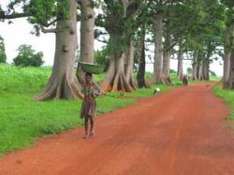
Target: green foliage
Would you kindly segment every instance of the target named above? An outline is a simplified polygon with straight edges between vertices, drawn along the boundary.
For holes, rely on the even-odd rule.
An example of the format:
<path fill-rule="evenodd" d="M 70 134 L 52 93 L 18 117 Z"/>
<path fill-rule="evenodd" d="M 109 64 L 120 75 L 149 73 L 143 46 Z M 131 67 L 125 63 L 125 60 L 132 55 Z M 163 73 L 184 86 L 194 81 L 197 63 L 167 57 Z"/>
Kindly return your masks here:
<path fill-rule="evenodd" d="M 79 117 L 81 102 L 80 100 L 74 101 L 64 101 L 66 100 L 39 102 L 34 100 L 33 96 L 41 90 L 45 85 L 52 70 L 48 68 L 22 68 L 6 65 L 0 65 L 0 104 L 1 108 L 0 113 L 0 154 L 4 154 L 8 152 L 30 146 L 37 138 L 45 135 L 58 133 L 73 128 L 81 126 L 83 123 Z M 140 97 L 151 96 L 155 87 L 138 90 L 132 93 L 128 93 L 124 94 L 120 93 L 110 93 L 97 99 L 97 113 L 99 114 L 106 113 L 133 103 Z M 99 75 L 94 79 L 99 80 L 103 79 L 103 75 Z M 163 91 L 167 89 L 164 85 L 160 85 L 161 90 Z"/>
<path fill-rule="evenodd" d="M 201 54 L 203 55 L 207 54 L 211 56 L 218 46 L 222 45 L 223 41 L 222 41 L 224 29 L 224 11 L 223 7 L 217 0 L 213 1 L 210 0 L 206 1 L 198 0 L 198 1 L 191 2 L 193 1 L 188 1 L 185 7 L 187 6 L 189 10 L 188 13 L 186 13 L 184 17 L 188 19 L 190 19 L 189 25 L 186 27 L 186 31 L 187 35 L 185 35 L 186 39 L 186 47 L 190 49 L 191 50 L 198 50 L 201 52 L 206 52 Z"/>
<path fill-rule="evenodd" d="M 233 101 L 234 97 L 234 91 L 232 90 L 226 90 L 222 88 L 219 86 L 215 86 L 213 90 L 214 93 L 219 97 L 223 99 L 224 99 L 225 102 L 229 105 L 231 109 L 231 113 L 229 117 L 226 119 L 234 120 L 234 99 Z"/>
<path fill-rule="evenodd" d="M 0 13 L 2 13 L 6 15 L 12 15 L 24 13 L 23 14 L 28 17 L 28 21 L 34 25 L 35 31 L 34 33 L 39 36 L 41 27 L 42 26 L 46 27 L 55 26 L 57 21 L 61 20 L 65 20 L 68 16 L 69 7 L 68 0 L 11 0 L 8 5 L 6 10 L 4 11 L 0 7 Z M 5 19 L 0 19 L 3 20 Z"/>
<path fill-rule="evenodd" d="M 170 74 L 176 74 L 177 72 L 175 70 L 171 69 L 170 70 Z"/>
<path fill-rule="evenodd" d="M 126 6 L 122 1 L 112 1 L 104 0 L 104 2 L 102 5 L 103 14 L 99 14 L 96 21 L 96 25 L 101 26 L 99 27 L 104 27 L 107 32 L 109 33 L 110 37 L 110 38 L 107 45 L 107 49 L 109 53 L 113 54 L 117 53 L 117 54 L 124 50 L 128 47 L 130 39 L 134 34 L 137 29 L 137 26 L 135 18 L 136 18 L 139 7 L 142 2 L 143 1 L 137 0 L 131 1 L 131 3 Z"/>
<path fill-rule="evenodd" d="M 192 68 L 187 68 L 187 75 L 192 76 L 192 70 L 193 72 Z"/>
<path fill-rule="evenodd" d="M 229 0 L 222 0 L 223 3 L 225 8 L 225 34 L 224 43 L 224 47 L 226 51 L 230 51 L 234 49 L 234 5 L 233 1 Z"/>
<path fill-rule="evenodd" d="M 36 53 L 35 50 L 33 50 L 31 45 L 21 45 L 18 49 L 18 55 L 14 59 L 13 61 L 16 66 L 27 66 L 40 67 L 43 63 L 43 59 L 42 61 L 43 55 L 43 53 L 41 52 Z"/>
<path fill-rule="evenodd" d="M 7 60 L 5 49 L 4 39 L 0 36 L 0 63 L 6 63 L 6 58 Z"/>
<path fill-rule="evenodd" d="M 178 72 L 173 72 L 175 73 L 171 73 L 170 76 L 172 83 L 172 85 L 177 86 L 181 86 L 182 85 L 182 81 L 178 78 L 177 73 Z"/>
<path fill-rule="evenodd" d="M 55 17 L 58 19 L 64 19 L 67 17 L 68 5 L 68 1 L 66 0 L 34 0 L 30 1 L 29 5 L 26 6 L 27 11 L 29 11 L 32 15 L 32 17 L 30 17 L 30 21 L 33 23 L 38 23 L 46 26 L 52 19 L 53 21 Z"/>
<path fill-rule="evenodd" d="M 230 0 L 221 0 L 222 3 L 226 5 L 226 7 L 229 7 L 227 8 L 232 9 L 234 6 L 234 1 Z"/>

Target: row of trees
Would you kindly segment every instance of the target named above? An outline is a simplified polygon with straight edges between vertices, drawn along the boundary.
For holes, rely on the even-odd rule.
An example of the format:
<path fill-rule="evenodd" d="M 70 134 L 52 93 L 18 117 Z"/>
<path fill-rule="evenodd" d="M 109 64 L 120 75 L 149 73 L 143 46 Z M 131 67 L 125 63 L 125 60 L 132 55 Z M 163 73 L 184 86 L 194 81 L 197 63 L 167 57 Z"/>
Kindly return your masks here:
<path fill-rule="evenodd" d="M 81 22 L 80 39 L 80 60 L 92 63 L 94 62 L 94 38 L 101 40 L 103 35 L 107 35 L 109 39 L 103 40 L 107 45 L 106 49 L 108 66 L 106 78 L 102 85 L 103 91 L 114 91 L 119 90 L 128 92 L 134 90 L 136 86 L 133 76 L 134 63 L 137 63 L 138 71 L 137 80 L 139 87 L 147 86 L 145 79 L 145 70 L 147 43 L 153 43 L 155 47 L 154 52 L 154 82 L 159 83 L 168 83 L 170 78 L 169 72 L 170 58 L 177 57 L 178 61 L 178 76 L 182 78 L 183 74 L 183 61 L 185 56 L 193 61 L 193 79 L 205 80 L 209 79 L 209 65 L 216 54 L 224 55 L 225 59 L 225 69 L 224 83 L 225 87 L 234 88 L 234 65 L 232 61 L 234 56 L 233 51 L 233 37 L 234 29 L 233 12 L 234 2 L 230 0 L 136 0 L 99 0 L 95 1 L 91 0 L 33 0 L 29 1 L 19 0 L 14 0 L 9 3 L 7 11 L 0 8 L 0 18 L 3 20 L 8 20 L 16 18 L 27 17 L 28 21 L 34 25 L 35 33 L 39 36 L 40 32 L 49 33 L 55 33 L 56 37 L 56 46 L 53 70 L 47 86 L 44 91 L 38 98 L 40 100 L 55 98 L 77 98 L 82 96 L 80 89 L 80 84 L 73 69 L 75 58 L 75 54 L 78 47 L 77 43 L 77 21 Z M 104 28 L 104 30 L 94 30 L 96 26 Z M 22 8 L 23 12 L 16 12 L 20 5 Z M 95 14 L 95 9 L 98 9 L 99 14 Z M 77 71 L 80 76 L 82 71 Z"/>

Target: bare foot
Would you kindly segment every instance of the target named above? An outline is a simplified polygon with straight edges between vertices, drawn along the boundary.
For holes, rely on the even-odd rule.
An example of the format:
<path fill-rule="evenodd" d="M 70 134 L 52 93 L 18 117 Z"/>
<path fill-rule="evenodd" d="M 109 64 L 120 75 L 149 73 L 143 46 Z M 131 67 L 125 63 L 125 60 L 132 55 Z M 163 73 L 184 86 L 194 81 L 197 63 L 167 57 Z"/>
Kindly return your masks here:
<path fill-rule="evenodd" d="M 90 134 L 86 134 L 81 138 L 86 139 L 88 139 L 89 135 Z"/>
<path fill-rule="evenodd" d="M 91 131 L 89 135 L 90 137 L 94 137 L 95 136 L 95 132 L 93 131 Z"/>

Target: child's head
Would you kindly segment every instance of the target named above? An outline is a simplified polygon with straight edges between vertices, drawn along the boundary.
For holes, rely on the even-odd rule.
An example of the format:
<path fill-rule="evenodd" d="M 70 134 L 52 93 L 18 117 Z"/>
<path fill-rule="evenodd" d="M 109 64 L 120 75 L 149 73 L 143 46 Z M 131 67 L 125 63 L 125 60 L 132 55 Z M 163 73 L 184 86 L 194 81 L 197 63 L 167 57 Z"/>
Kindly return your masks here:
<path fill-rule="evenodd" d="M 89 83 L 90 81 L 91 83 L 92 78 L 92 74 L 88 72 L 86 72 L 85 75 L 85 81 Z"/>

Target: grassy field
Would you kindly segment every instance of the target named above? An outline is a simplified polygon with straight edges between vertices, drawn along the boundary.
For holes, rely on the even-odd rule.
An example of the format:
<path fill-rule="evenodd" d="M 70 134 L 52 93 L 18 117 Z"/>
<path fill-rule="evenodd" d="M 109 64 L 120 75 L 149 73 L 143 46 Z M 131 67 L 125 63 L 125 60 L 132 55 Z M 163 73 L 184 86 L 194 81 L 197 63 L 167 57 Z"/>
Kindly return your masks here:
<path fill-rule="evenodd" d="M 33 97 L 41 91 L 45 85 L 47 81 L 51 71 L 49 68 L 19 68 L 7 65 L 0 65 L 0 104 L 1 108 L 0 113 L 0 156 L 8 152 L 30 146 L 38 137 L 41 137 L 46 135 L 59 133 L 65 130 L 81 126 L 82 122 L 79 116 L 81 101 L 67 101 L 63 100 L 59 101 L 54 101 L 40 102 L 33 100 Z M 133 93 L 124 94 L 125 98 L 119 98 L 121 94 L 117 93 L 110 93 L 106 96 L 100 97 L 97 100 L 98 107 L 97 110 L 98 114 L 109 112 L 133 103 L 140 97 L 152 96 L 153 90 L 156 86 L 154 86 L 148 89 L 139 89 Z M 161 85 L 158 85 L 164 92 L 168 87 Z M 99 76 L 95 78 L 100 81 L 104 76 Z"/>
<path fill-rule="evenodd" d="M 231 109 L 231 112 L 230 117 L 229 115 L 227 119 L 232 120 L 234 120 L 234 99 L 233 101 L 234 97 L 234 91 L 232 90 L 225 90 L 220 86 L 215 86 L 213 90 L 213 91 L 215 94 L 216 95 L 221 98 L 224 99 L 225 102 L 229 105 Z"/>

